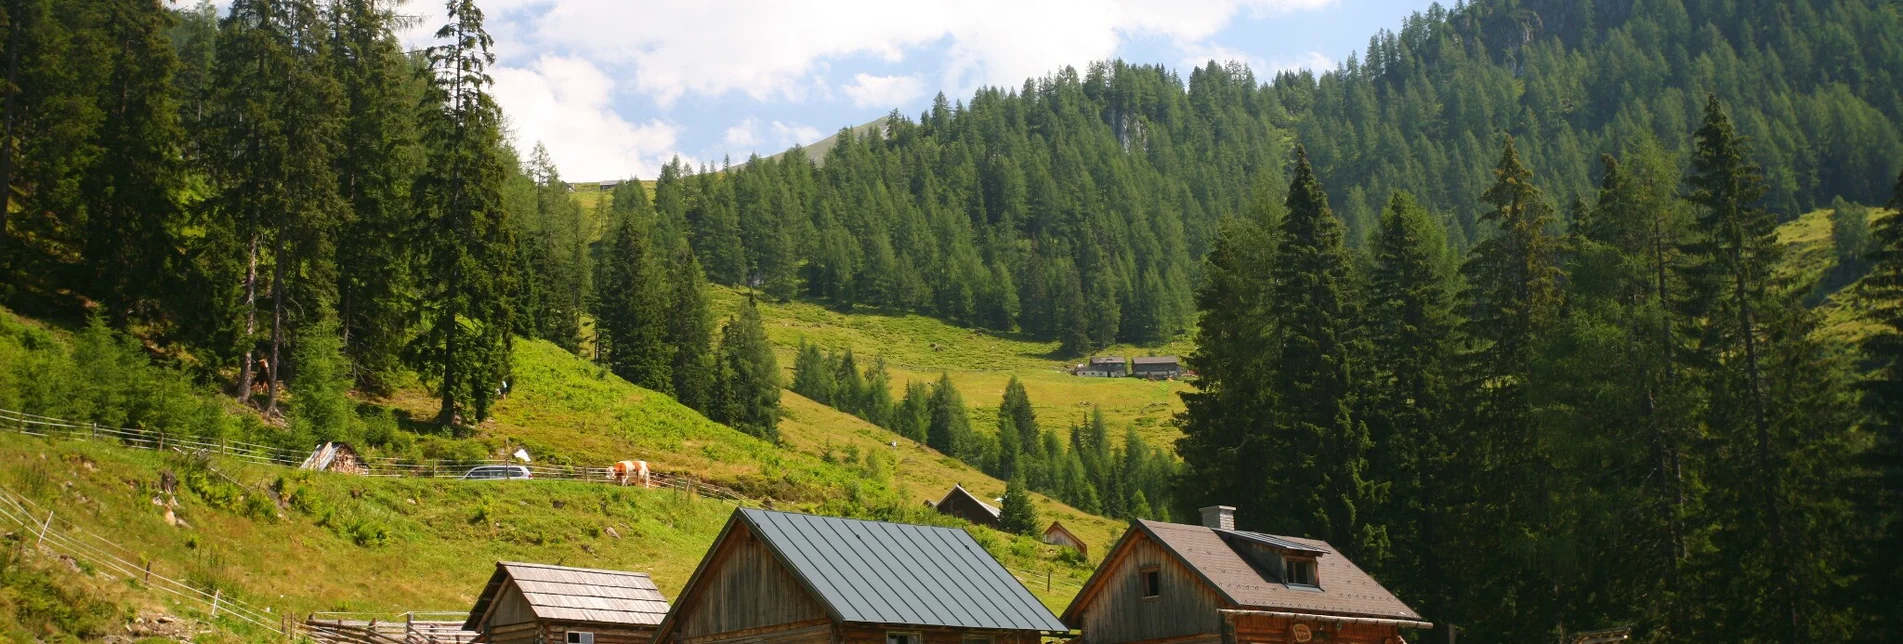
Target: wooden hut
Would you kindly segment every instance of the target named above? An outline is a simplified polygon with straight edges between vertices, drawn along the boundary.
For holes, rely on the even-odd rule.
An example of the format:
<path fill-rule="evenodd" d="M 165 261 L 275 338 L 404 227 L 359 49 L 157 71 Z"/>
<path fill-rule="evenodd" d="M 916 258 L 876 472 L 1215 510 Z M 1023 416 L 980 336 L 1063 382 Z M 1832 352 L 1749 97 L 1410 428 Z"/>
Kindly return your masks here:
<path fill-rule="evenodd" d="M 984 501 L 961 485 L 955 485 L 934 507 L 939 513 L 963 519 L 974 524 L 983 525 L 1002 530 L 1001 509 Z"/>
<path fill-rule="evenodd" d="M 503 644 L 647 644 L 670 607 L 647 573 L 588 569 L 500 561 L 462 628 L 481 633 L 476 642 Z"/>
<path fill-rule="evenodd" d="M 1046 543 L 1075 549 L 1087 559 L 1088 555 L 1088 546 L 1084 541 L 1062 526 L 1060 522 L 1054 521 L 1042 535 L 1042 540 Z"/>
<path fill-rule="evenodd" d="M 653 644 L 1038 644 L 1045 634 L 1068 633 L 1067 629 L 964 530 L 824 517 L 742 508 L 735 511 L 660 626 Z"/>
<path fill-rule="evenodd" d="M 1156 380 L 1182 378 L 1183 372 L 1180 359 L 1175 356 L 1153 356 L 1151 357 L 1139 357 L 1132 360 L 1133 369 L 1132 373 L 1133 377 Z"/>
<path fill-rule="evenodd" d="M 1125 377 L 1128 373 L 1128 361 L 1121 356 L 1090 357 L 1085 364 L 1076 371 L 1076 375 L 1087 377 Z"/>
<path fill-rule="evenodd" d="M 1425 629 L 1433 626 L 1326 542 L 1235 530 L 1231 506 L 1204 508 L 1204 525 L 1187 525 L 1138 520 L 1128 528 L 1063 614 L 1065 624 L 1084 630 L 1083 644 L 1171 643 L 1176 644 L 1274 644 L 1319 641 L 1350 644 L 1401 644 L 1401 628 Z"/>
<path fill-rule="evenodd" d="M 327 442 L 318 446 L 308 458 L 300 465 L 300 469 L 335 472 L 358 475 L 368 475 L 370 470 L 367 463 L 348 443 L 334 442 Z"/>

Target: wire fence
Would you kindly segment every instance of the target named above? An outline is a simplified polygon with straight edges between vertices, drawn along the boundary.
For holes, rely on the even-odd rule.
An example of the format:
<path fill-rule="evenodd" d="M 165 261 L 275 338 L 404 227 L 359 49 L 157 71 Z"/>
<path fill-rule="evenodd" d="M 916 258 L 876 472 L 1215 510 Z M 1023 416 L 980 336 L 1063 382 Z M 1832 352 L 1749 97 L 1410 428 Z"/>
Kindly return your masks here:
<path fill-rule="evenodd" d="M 33 436 L 86 440 L 113 441 L 132 448 L 215 454 L 254 464 L 298 468 L 307 467 L 309 454 L 269 445 L 238 441 L 215 440 L 147 429 L 104 426 L 4 409 L 0 409 L 0 429 Z M 391 457 L 361 458 L 365 476 L 400 478 L 478 478 L 482 468 L 507 467 L 513 472 L 528 472 L 528 478 L 613 483 L 621 483 L 613 468 L 525 463 L 499 459 L 406 459 Z M 649 474 L 645 483 L 648 487 L 671 489 L 734 503 L 759 504 L 758 500 L 726 487 L 706 482 L 693 475 L 654 471 Z M 639 477 L 629 477 L 628 483 L 640 485 Z"/>
<path fill-rule="evenodd" d="M 55 511 L 4 488 L 0 488 L 0 524 L 16 528 L 24 538 L 32 538 L 35 549 L 44 549 L 84 563 L 98 570 L 139 582 L 149 588 L 163 592 L 207 611 L 211 619 L 226 617 L 274 634 L 283 639 L 288 629 L 282 615 L 227 594 L 223 588 L 197 585 L 176 579 L 154 570 L 151 562 L 115 542 L 57 517 Z"/>

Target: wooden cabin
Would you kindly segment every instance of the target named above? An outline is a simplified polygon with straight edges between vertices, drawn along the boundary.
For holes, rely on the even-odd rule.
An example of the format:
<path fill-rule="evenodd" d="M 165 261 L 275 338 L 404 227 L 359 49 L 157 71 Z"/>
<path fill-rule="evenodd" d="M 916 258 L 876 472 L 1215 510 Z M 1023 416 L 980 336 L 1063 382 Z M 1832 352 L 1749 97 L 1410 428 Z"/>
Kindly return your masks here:
<path fill-rule="evenodd" d="M 934 506 L 939 513 L 963 519 L 974 524 L 988 526 L 999 530 L 1003 529 L 1001 510 L 996 506 L 991 505 L 960 485 L 956 485 L 938 502 Z"/>
<path fill-rule="evenodd" d="M 1049 544 L 1072 548 L 1087 559 L 1089 554 L 1087 544 L 1081 539 L 1062 526 L 1061 522 L 1054 521 L 1042 535 L 1042 541 Z"/>
<path fill-rule="evenodd" d="M 1175 356 L 1134 357 L 1132 376 L 1139 378 L 1145 378 L 1155 380 L 1180 378 L 1184 374 L 1180 359 Z"/>
<path fill-rule="evenodd" d="M 334 442 L 327 442 L 318 446 L 309 457 L 302 462 L 300 469 L 335 472 L 358 475 L 366 475 L 371 473 L 367 463 L 348 443 Z"/>
<path fill-rule="evenodd" d="M 824 517 L 742 508 L 733 514 L 661 623 L 653 644 L 1038 644 L 1044 635 L 1068 633 L 1068 629 L 964 530 Z"/>
<path fill-rule="evenodd" d="M 1127 360 L 1121 356 L 1104 356 L 1090 358 L 1076 371 L 1076 375 L 1086 377 L 1124 377 L 1128 375 Z"/>
<path fill-rule="evenodd" d="M 499 644 L 648 644 L 670 607 L 650 577 L 643 573 L 576 568 L 500 561 L 463 626 L 463 630 L 481 633 L 476 642 Z"/>
<path fill-rule="evenodd" d="M 1271 644 L 1317 642 L 1349 644 L 1403 644 L 1401 629 L 1427 629 L 1433 626 L 1326 542 L 1234 530 L 1234 507 L 1218 506 L 1203 509 L 1204 525 L 1187 525 L 1139 520 L 1131 524 L 1063 614 L 1065 624 L 1083 630 L 1083 644 Z"/>

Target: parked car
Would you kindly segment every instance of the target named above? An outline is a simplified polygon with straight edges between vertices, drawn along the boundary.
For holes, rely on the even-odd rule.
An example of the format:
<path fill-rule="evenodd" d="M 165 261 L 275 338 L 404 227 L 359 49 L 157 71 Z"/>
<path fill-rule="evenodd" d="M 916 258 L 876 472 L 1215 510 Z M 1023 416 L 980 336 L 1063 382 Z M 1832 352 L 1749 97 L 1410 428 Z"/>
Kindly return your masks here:
<path fill-rule="evenodd" d="M 474 467 L 459 478 L 466 480 L 491 480 L 514 479 L 532 479 L 531 471 L 525 466 L 517 465 L 485 465 Z"/>

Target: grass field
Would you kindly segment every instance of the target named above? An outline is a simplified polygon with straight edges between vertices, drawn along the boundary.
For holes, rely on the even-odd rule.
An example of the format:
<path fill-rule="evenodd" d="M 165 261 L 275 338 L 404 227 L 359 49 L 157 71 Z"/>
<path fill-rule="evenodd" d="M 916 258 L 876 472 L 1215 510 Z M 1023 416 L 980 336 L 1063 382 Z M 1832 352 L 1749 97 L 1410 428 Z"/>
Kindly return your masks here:
<path fill-rule="evenodd" d="M 835 351 L 850 348 L 861 366 L 883 357 L 891 373 L 895 396 L 902 395 L 906 380 L 935 381 L 941 373 L 948 373 L 969 406 L 974 429 L 987 434 L 995 429 L 996 409 L 1011 375 L 1022 379 L 1042 426 L 1064 433 L 1067 426 L 1086 416 L 1093 407 L 1102 407 L 1113 434 L 1120 437 L 1126 427 L 1135 427 L 1147 443 L 1168 449 L 1180 434 L 1170 421 L 1183 408 L 1178 394 L 1189 387 L 1181 381 L 1155 382 L 1130 378 L 1110 379 L 1075 377 L 1064 371 L 1070 362 L 1053 356 L 1058 344 L 963 328 L 923 315 L 870 312 L 841 313 L 809 302 L 772 303 L 757 300 L 769 339 L 775 344 L 781 367 L 790 375 L 797 349 L 805 341 Z M 1114 347 L 1099 353 L 1134 356 L 1187 354 L 1191 348 L 1185 340 L 1158 347 Z M 716 314 L 723 318 L 737 307 L 744 296 L 739 291 L 715 287 L 712 299 Z"/>
<path fill-rule="evenodd" d="M 1796 288 L 1807 289 L 1825 275 L 1835 264 L 1835 248 L 1831 235 L 1831 209 L 1820 209 L 1779 226 L 1778 238 L 1785 251 L 1777 274 Z M 1868 302 L 1858 294 L 1856 285 L 1852 284 L 1831 293 L 1814 307 L 1820 318 L 1818 334 L 1826 339 L 1854 344 L 1879 328 L 1864 317 L 1869 309 Z M 1876 220 L 1890 216 L 1892 212 L 1873 208 L 1870 212 L 1873 227 Z"/>

